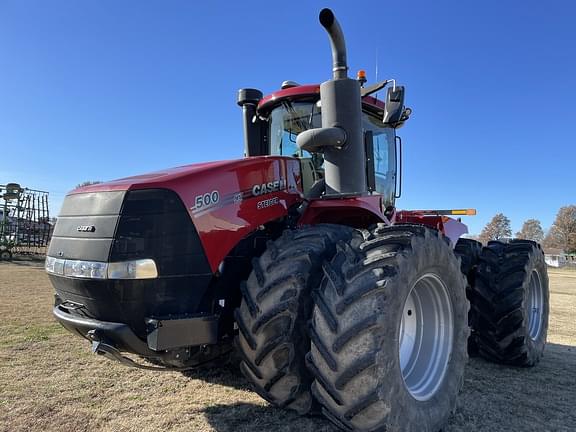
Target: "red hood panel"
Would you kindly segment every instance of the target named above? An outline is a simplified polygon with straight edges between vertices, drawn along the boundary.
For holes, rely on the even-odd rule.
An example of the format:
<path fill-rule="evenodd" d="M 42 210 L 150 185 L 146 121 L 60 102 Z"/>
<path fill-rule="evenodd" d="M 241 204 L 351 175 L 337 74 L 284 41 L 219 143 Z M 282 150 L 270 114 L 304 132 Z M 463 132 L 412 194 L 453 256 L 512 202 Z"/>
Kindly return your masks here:
<path fill-rule="evenodd" d="M 212 270 L 216 271 L 223 258 L 246 236 L 266 223 L 286 216 L 290 207 L 302 201 L 301 189 L 300 164 L 299 159 L 277 156 L 261 156 L 227 161 L 193 164 L 142 175 L 135 176 L 75 189 L 69 194 L 146 189 L 169 189 L 177 193 L 185 206 L 198 232 Z"/>
<path fill-rule="evenodd" d="M 230 160 L 192 164 L 135 176 L 127 177 L 115 180 L 77 188 L 69 192 L 69 194 L 76 194 L 80 193 L 138 189 L 167 187 L 169 183 L 176 181 L 186 181 L 187 178 L 192 177 L 198 178 L 223 169 L 236 169 L 255 165 L 262 161 L 282 159 L 292 159 L 279 156 L 261 156 L 234 160 Z"/>

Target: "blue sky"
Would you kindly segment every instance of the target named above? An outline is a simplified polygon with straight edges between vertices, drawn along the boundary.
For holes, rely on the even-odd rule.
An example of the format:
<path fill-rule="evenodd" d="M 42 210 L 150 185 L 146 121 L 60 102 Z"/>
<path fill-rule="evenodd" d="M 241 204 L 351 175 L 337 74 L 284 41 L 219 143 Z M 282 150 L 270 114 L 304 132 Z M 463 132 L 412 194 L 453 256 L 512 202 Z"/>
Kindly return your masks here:
<path fill-rule="evenodd" d="M 413 108 L 413 117 L 399 132 L 404 141 L 404 186 L 399 208 L 478 208 L 478 216 L 465 219 L 474 234 L 497 212 L 504 212 L 517 231 L 526 218 L 539 218 L 547 229 L 561 205 L 576 204 L 576 25 L 576 3 L 569 1 L 504 1 L 320 2 L 257 2 L 127 1 L 1 0 L 0 11 L 0 183 L 14 181 L 28 187 L 50 190 L 53 213 L 58 211 L 65 193 L 83 180 L 107 180 L 188 163 L 241 157 L 243 147 L 240 111 L 235 102 L 237 88 L 258 87 L 268 94 L 288 79 L 304 83 L 322 82 L 330 77 L 330 53 L 327 39 L 316 18 L 321 7 L 332 6 L 346 33 L 351 70 L 366 69 L 372 83 L 378 57 L 379 78 L 394 78 L 407 86 L 407 105 Z"/>

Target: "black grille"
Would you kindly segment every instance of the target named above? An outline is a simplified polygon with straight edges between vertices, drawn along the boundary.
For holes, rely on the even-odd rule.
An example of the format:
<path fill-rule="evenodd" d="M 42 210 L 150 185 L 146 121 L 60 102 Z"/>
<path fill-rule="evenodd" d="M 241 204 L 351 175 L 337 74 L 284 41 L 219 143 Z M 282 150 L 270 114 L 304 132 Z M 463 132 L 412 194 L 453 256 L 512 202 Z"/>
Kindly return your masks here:
<path fill-rule="evenodd" d="M 158 271 L 161 276 L 197 274 L 206 274 L 211 272 L 196 230 L 185 207 L 174 191 L 160 189 L 129 191 L 123 206 L 110 257 L 110 261 L 121 261 L 148 258 L 154 259 L 158 267 Z"/>

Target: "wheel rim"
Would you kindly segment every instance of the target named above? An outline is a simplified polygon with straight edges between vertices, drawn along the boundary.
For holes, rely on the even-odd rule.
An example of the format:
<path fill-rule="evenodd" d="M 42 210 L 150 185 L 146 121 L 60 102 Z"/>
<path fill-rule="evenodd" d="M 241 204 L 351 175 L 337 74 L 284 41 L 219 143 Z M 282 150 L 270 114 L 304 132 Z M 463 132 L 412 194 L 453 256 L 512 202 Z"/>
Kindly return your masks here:
<path fill-rule="evenodd" d="M 544 298 L 541 280 L 540 276 L 537 270 L 533 270 L 531 274 L 528 296 L 528 327 L 529 335 L 532 340 L 536 340 L 539 336 L 542 328 Z"/>
<path fill-rule="evenodd" d="M 431 398 L 438 390 L 444 379 L 453 347 L 453 327 L 454 321 L 452 305 L 448 290 L 443 282 L 437 275 L 429 273 L 419 278 L 412 287 L 403 307 L 402 319 L 400 324 L 399 347 L 399 357 L 403 380 L 408 391 L 416 400 L 426 400 Z"/>

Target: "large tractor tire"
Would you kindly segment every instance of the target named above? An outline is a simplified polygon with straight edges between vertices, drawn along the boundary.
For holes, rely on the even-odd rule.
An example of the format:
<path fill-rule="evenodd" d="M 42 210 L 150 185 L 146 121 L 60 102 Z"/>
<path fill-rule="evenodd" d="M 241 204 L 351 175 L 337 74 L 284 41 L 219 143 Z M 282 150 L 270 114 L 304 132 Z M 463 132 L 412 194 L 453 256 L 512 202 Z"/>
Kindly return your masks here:
<path fill-rule="evenodd" d="M 532 366 L 538 363 L 543 354 L 547 336 L 549 309 L 549 284 L 544 255 L 539 245 L 533 241 L 517 240 L 506 244 L 499 242 L 491 242 L 483 249 L 473 289 L 473 299 L 471 303 L 474 317 L 473 328 L 480 355 L 488 360 L 499 363 L 520 366 Z"/>
<path fill-rule="evenodd" d="M 461 260 L 460 268 L 462 273 L 467 278 L 466 295 L 471 304 L 473 300 L 473 296 L 472 287 L 474 286 L 480 255 L 482 251 L 482 243 L 472 239 L 460 238 L 455 245 L 454 252 Z M 470 357 L 476 357 L 478 354 L 478 347 L 476 341 L 476 336 L 473 331 L 472 331 L 468 340 L 468 353 Z M 469 326 L 473 329 L 474 311 L 471 309 L 469 313 L 468 320 Z"/>
<path fill-rule="evenodd" d="M 257 393 L 274 405 L 292 409 L 303 415 L 311 411 L 313 404 L 310 388 L 313 379 L 305 364 L 305 355 L 310 351 L 310 341 L 306 327 L 311 315 L 313 306 L 311 291 L 319 285 L 322 277 L 322 263 L 332 258 L 336 251 L 336 242 L 350 238 L 352 230 L 347 227 L 335 225 L 319 225 L 295 230 L 286 230 L 279 239 L 270 243 L 262 256 L 253 261 L 253 270 L 245 284 L 241 285 L 243 300 L 235 315 L 239 331 L 235 344 L 242 359 L 240 366 L 243 373 L 253 383 Z"/>
<path fill-rule="evenodd" d="M 437 231 L 415 225 L 399 225 L 388 227 L 380 226 L 355 238 L 351 242 L 339 244 L 339 250 L 331 262 L 324 266 L 325 275 L 316 297 L 310 331 L 312 342 L 308 363 L 316 379 L 312 387 L 315 398 L 323 405 L 323 413 L 343 430 L 366 431 L 437 431 L 441 429 L 456 406 L 457 397 L 463 383 L 464 370 L 467 360 L 466 344 L 469 333 L 467 315 L 469 307 L 465 293 L 466 281 L 460 270 L 458 260 L 447 240 Z"/>

